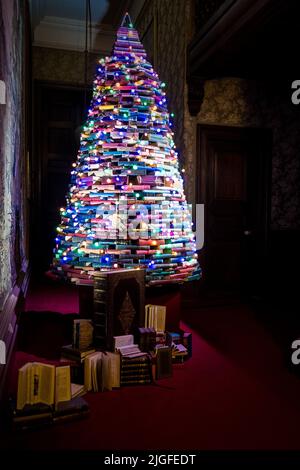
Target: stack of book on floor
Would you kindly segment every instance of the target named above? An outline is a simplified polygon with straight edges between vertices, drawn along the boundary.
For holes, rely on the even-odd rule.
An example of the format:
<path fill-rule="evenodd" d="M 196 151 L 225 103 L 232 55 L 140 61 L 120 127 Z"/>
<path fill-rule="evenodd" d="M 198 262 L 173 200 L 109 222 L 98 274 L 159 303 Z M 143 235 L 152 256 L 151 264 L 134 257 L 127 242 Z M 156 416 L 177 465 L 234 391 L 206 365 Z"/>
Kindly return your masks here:
<path fill-rule="evenodd" d="M 70 366 L 56 366 L 48 364 L 36 362 L 29 362 L 19 369 L 18 379 L 17 402 L 11 401 L 11 412 L 12 424 L 15 429 L 25 429 L 34 428 L 42 425 L 84 418 L 88 415 L 89 409 L 88 405 L 80 396 L 85 392 L 84 387 L 77 384 L 71 384 Z"/>
<path fill-rule="evenodd" d="M 134 335 L 123 335 L 113 337 L 113 342 L 115 350 L 120 356 L 120 386 L 150 384 L 152 381 L 152 374 L 149 354 L 145 351 L 141 351 L 138 345 L 134 343 Z"/>
<path fill-rule="evenodd" d="M 70 345 L 63 346 L 61 349 L 61 357 L 64 359 L 77 362 L 83 363 L 86 357 L 96 351 L 94 348 L 90 347 L 89 349 L 83 350 L 78 349 L 73 347 L 74 346 L 70 344 Z"/>
<path fill-rule="evenodd" d="M 92 354 L 96 351 L 95 349 L 90 347 L 88 350 L 83 351 L 76 349 L 71 345 L 66 345 L 61 348 L 61 363 L 69 364 L 71 372 L 71 379 L 73 383 L 84 384 L 84 364 L 85 358 Z"/>
<path fill-rule="evenodd" d="M 61 361 L 69 364 L 71 368 L 71 378 L 74 383 L 84 384 L 84 361 L 86 357 L 95 352 L 95 348 L 93 346 L 93 326 L 91 320 L 83 319 L 76 319 L 73 323 L 73 340 L 72 344 L 63 346 L 61 349 Z"/>
<path fill-rule="evenodd" d="M 10 399 L 10 408 L 12 429 L 21 431 L 39 428 L 45 426 L 82 419 L 88 417 L 90 412 L 88 403 L 82 397 L 73 397 L 70 401 L 58 403 L 55 407 L 43 403 L 39 403 L 32 405 L 25 405 L 22 410 L 18 410 L 14 401 Z"/>
<path fill-rule="evenodd" d="M 33 404 L 35 405 L 26 404 L 23 408 L 19 410 L 16 405 L 15 401 L 11 399 L 9 409 L 10 407 L 11 422 L 14 430 L 24 430 L 33 428 L 42 427 L 46 425 L 51 425 L 53 421 L 52 417 L 53 415 L 53 407 L 49 405 L 43 403 Z"/>
<path fill-rule="evenodd" d="M 56 424 L 64 422 L 73 421 L 78 419 L 82 419 L 88 417 L 90 412 L 88 403 L 80 396 L 76 396 L 67 402 L 59 402 L 53 411 L 53 424 Z"/>
<path fill-rule="evenodd" d="M 152 351 L 155 349 L 156 343 L 156 332 L 154 328 L 150 327 L 139 327 L 136 335 L 140 350 L 146 352 Z"/>
<path fill-rule="evenodd" d="M 120 385 L 122 386 L 151 384 L 152 380 L 152 374 L 150 358 L 147 354 L 143 354 L 142 356 L 134 357 L 121 356 L 121 376 Z"/>

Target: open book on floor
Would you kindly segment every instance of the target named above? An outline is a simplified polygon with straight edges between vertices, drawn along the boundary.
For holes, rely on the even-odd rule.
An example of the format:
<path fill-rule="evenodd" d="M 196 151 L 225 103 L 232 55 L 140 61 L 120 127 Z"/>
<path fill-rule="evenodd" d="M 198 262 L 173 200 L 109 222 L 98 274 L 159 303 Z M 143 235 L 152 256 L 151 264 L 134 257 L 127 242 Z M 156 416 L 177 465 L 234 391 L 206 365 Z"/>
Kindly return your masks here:
<path fill-rule="evenodd" d="M 94 392 L 109 390 L 120 387 L 120 357 L 119 353 L 105 352 L 96 352 L 85 358 L 84 367 L 84 383 L 86 391 L 96 391 Z"/>
<path fill-rule="evenodd" d="M 115 350 L 116 351 L 120 353 L 122 357 L 127 356 L 125 357 L 132 358 L 145 356 L 148 354 L 145 352 L 141 351 L 141 350 L 138 344 L 134 344 L 134 336 L 132 335 L 126 335 L 122 336 L 116 336 L 113 338 L 113 342 Z"/>
<path fill-rule="evenodd" d="M 70 366 L 56 366 L 48 364 L 36 362 L 32 362 L 26 364 L 19 369 L 18 378 L 17 405 L 17 409 L 19 410 L 23 409 L 25 405 L 34 405 L 40 403 L 48 405 L 55 405 L 60 402 L 70 401 L 72 397 L 71 390 Z"/>

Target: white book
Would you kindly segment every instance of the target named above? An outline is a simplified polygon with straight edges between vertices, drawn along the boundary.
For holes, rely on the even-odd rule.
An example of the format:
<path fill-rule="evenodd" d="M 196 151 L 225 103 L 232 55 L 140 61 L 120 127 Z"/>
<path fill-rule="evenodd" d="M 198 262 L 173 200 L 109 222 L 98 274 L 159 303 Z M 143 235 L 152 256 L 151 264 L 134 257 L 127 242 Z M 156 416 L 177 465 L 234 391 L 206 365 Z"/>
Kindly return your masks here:
<path fill-rule="evenodd" d="M 133 335 L 123 335 L 119 336 L 115 336 L 113 337 L 114 343 L 114 347 L 115 351 L 122 347 L 127 346 L 133 344 L 134 340 L 134 339 Z"/>

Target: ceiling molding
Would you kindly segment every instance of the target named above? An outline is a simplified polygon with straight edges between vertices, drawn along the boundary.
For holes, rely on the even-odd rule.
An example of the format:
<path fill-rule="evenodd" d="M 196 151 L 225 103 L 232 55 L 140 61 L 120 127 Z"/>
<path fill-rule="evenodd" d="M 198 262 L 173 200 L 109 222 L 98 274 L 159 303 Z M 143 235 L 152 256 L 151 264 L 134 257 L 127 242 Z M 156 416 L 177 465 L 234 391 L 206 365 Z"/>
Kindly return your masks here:
<path fill-rule="evenodd" d="M 34 36 L 33 45 L 36 46 L 62 49 L 78 51 L 85 51 L 85 21 L 59 17 L 49 16 L 45 16 L 36 27 L 34 31 Z M 106 25 L 92 24 L 91 27 L 91 47 L 89 47 L 89 52 L 99 53 L 100 50 L 106 54 L 110 54 L 115 36 L 115 31 L 107 28 Z"/>

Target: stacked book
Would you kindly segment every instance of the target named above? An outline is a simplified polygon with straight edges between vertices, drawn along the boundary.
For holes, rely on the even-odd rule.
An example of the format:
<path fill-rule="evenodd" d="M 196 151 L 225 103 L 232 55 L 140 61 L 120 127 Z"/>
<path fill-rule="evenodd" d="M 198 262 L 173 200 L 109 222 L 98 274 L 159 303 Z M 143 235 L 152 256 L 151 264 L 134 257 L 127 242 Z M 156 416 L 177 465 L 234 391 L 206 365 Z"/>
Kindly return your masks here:
<path fill-rule="evenodd" d="M 48 405 L 44 403 L 37 403 L 33 405 L 26 404 L 20 411 L 13 400 L 10 401 L 10 410 L 12 429 L 21 431 L 35 429 L 46 426 L 85 418 L 89 416 L 89 404 L 82 398 L 77 396 L 66 402 L 61 402 L 54 406 Z"/>
<path fill-rule="evenodd" d="M 141 356 L 133 357 L 121 356 L 121 378 L 120 382 L 121 386 L 150 384 L 152 381 L 152 373 L 150 360 L 149 355 L 145 354 Z"/>
<path fill-rule="evenodd" d="M 70 345 L 63 346 L 61 349 L 61 357 L 64 359 L 81 363 L 83 363 L 86 357 L 91 354 L 95 352 L 95 348 L 91 347 L 85 350 L 82 350 L 75 348 L 70 344 Z"/>
<path fill-rule="evenodd" d="M 155 349 L 156 343 L 156 332 L 154 328 L 146 327 L 142 327 L 137 329 L 137 341 L 139 345 L 141 351 L 147 352 L 152 351 Z"/>
<path fill-rule="evenodd" d="M 114 350 L 120 354 L 120 386 L 150 384 L 152 381 L 152 374 L 150 357 L 146 351 L 142 351 L 139 345 L 134 343 L 134 335 L 122 335 L 113 337 Z"/>
<path fill-rule="evenodd" d="M 84 361 L 87 356 L 95 352 L 95 348 L 93 346 L 93 325 L 91 320 L 83 319 L 76 319 L 73 323 L 73 339 L 72 344 L 63 346 L 61 350 L 61 361 L 69 364 L 71 369 L 71 377 L 73 383 L 84 384 Z"/>
<path fill-rule="evenodd" d="M 88 349 L 83 351 L 79 349 L 75 348 L 71 345 L 66 345 L 61 348 L 61 363 L 65 363 L 70 366 L 71 374 L 71 379 L 73 383 L 80 384 L 84 384 L 84 364 L 85 358 L 94 353 L 95 349 L 91 347 Z"/>
<path fill-rule="evenodd" d="M 11 418 L 12 428 L 15 430 L 24 430 L 28 429 L 41 427 L 52 424 L 52 414 L 53 410 L 52 406 L 43 403 L 39 403 L 32 405 L 26 404 L 21 410 L 17 408 L 16 404 L 11 398 L 9 405 L 9 410 Z"/>
<path fill-rule="evenodd" d="M 60 402 L 57 406 L 53 411 L 52 420 L 54 424 L 76 420 L 85 418 L 89 416 L 89 405 L 81 396 L 77 396 L 73 398 L 68 402 Z"/>

